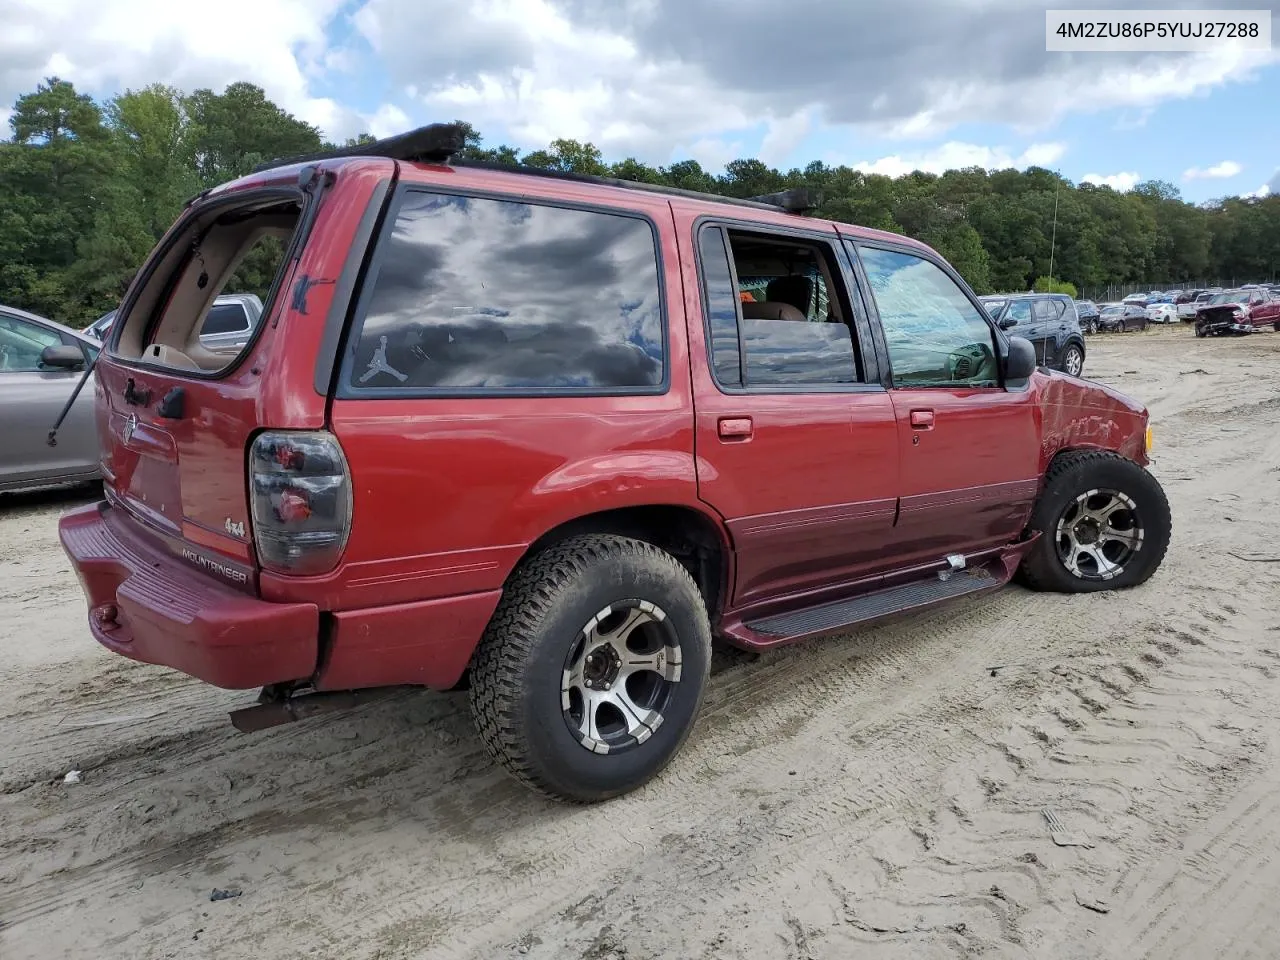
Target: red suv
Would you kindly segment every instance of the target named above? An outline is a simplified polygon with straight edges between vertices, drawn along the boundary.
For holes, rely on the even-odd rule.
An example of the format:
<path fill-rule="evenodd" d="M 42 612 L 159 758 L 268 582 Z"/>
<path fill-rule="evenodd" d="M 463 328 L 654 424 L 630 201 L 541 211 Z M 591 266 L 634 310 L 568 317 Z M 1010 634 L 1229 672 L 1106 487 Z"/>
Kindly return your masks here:
<path fill-rule="evenodd" d="M 1274 297 L 1267 288 L 1256 288 L 1231 289 L 1215 295 L 1198 308 L 1195 320 L 1195 336 L 1200 337 L 1235 333 L 1247 334 L 1268 326 L 1280 332 L 1280 297 Z"/>
<path fill-rule="evenodd" d="M 108 649 L 228 688 L 263 688 L 258 704 L 232 714 L 239 729 L 256 729 L 401 685 L 469 689 L 475 719 L 489 751 L 526 785 L 565 799 L 596 801 L 634 789 L 662 769 L 689 734 L 704 696 L 713 637 L 755 651 L 999 588 L 1016 576 L 1033 588 L 1076 593 L 1140 585 L 1160 566 L 1171 533 L 1168 501 L 1146 468 L 1150 442 L 1146 409 L 1108 388 L 1036 367 L 1032 344 L 996 329 L 969 288 L 931 248 L 900 236 L 806 217 L 801 192 L 742 202 L 624 182 L 451 163 L 461 131 L 438 125 L 370 146 L 271 167 L 196 197 L 139 272 L 97 364 L 96 399 L 106 500 L 64 516 L 60 536 L 87 593 L 91 633 Z M 261 320 L 244 348 L 219 353 L 200 344 L 200 323 L 224 285 L 246 290 L 272 256 L 279 261 Z"/>

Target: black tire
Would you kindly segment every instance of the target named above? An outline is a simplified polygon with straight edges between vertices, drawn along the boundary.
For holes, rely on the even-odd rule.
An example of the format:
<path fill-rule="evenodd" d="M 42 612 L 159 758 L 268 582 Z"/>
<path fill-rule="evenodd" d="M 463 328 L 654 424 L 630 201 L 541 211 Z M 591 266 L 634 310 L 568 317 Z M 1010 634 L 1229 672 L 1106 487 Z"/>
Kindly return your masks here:
<path fill-rule="evenodd" d="M 1280 332 L 1280 322 L 1276 322 L 1272 324 L 1274 332 Z"/>
<path fill-rule="evenodd" d="M 660 772 L 680 749 L 691 730 L 701 706 L 711 659 L 711 633 L 704 601 L 691 575 L 675 558 L 649 543 L 612 535 L 588 535 L 565 540 L 528 560 L 511 578 L 472 660 L 471 709 L 480 734 L 491 755 L 521 782 L 546 796 L 583 803 L 603 800 L 635 790 Z M 573 730 L 561 697 L 571 655 L 607 608 L 618 610 L 638 602 L 652 603 L 662 614 L 662 636 L 674 637 L 681 659 L 668 655 L 667 669 L 678 663 L 655 728 L 608 752 L 595 752 Z"/>
<path fill-rule="evenodd" d="M 1198 338 L 1204 338 L 1207 334 L 1205 329 L 1198 325 L 1195 328 L 1195 336 Z"/>
<path fill-rule="evenodd" d="M 1171 514 L 1166 494 L 1152 475 L 1138 464 L 1109 451 L 1074 451 L 1057 456 L 1046 474 L 1044 487 L 1027 528 L 1041 535 L 1019 567 L 1020 579 L 1032 589 L 1065 593 L 1078 593 L 1129 588 L 1146 582 L 1159 567 L 1167 551 L 1172 529 Z M 1060 523 L 1077 514 L 1078 501 L 1091 491 L 1098 497 L 1126 498 L 1133 506 L 1116 512 L 1132 522 L 1124 534 L 1138 543 L 1136 549 L 1122 548 L 1127 552 L 1118 571 L 1105 574 L 1091 561 L 1093 576 L 1070 570 L 1062 554 L 1063 547 L 1057 535 Z"/>
<path fill-rule="evenodd" d="M 1123 333 L 1127 332 L 1127 326 L 1125 320 L 1120 320 L 1118 323 L 1118 332 Z"/>
<path fill-rule="evenodd" d="M 1078 377 L 1082 375 L 1084 360 L 1083 351 L 1075 344 L 1068 344 L 1063 353 L 1060 363 L 1060 369 L 1070 375 Z"/>

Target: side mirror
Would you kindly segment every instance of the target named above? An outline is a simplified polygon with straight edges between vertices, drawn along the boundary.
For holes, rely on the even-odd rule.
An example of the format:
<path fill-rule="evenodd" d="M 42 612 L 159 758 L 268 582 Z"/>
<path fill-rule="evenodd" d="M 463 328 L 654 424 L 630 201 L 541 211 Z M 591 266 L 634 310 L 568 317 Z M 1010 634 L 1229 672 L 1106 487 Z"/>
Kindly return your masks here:
<path fill-rule="evenodd" d="M 1004 372 L 1006 381 L 1018 381 L 1028 379 L 1037 367 L 1037 360 L 1034 346 L 1029 340 L 1015 336 L 1010 337 Z"/>
<path fill-rule="evenodd" d="M 41 354 L 40 359 L 42 366 L 71 370 L 82 368 L 85 363 L 85 356 L 79 347 L 66 345 L 55 345 L 44 348 Z"/>
<path fill-rule="evenodd" d="M 998 324 L 1001 329 L 1008 329 L 1018 324 L 1017 318 L 1007 317 L 1000 320 Z"/>

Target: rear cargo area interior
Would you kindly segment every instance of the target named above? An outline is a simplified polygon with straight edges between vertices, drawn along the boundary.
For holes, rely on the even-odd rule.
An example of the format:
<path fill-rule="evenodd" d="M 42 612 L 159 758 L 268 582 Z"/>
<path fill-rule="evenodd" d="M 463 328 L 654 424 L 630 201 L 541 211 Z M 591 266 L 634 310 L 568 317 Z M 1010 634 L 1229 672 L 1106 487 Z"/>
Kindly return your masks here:
<path fill-rule="evenodd" d="M 116 350 L 121 357 L 168 368 L 215 373 L 232 364 L 243 350 L 212 350 L 201 342 L 199 330 L 216 297 L 224 293 L 257 293 L 265 303 L 279 281 L 284 259 L 300 217 L 300 202 L 274 200 L 269 204 L 219 210 L 193 220 L 157 266 L 126 318 Z"/>

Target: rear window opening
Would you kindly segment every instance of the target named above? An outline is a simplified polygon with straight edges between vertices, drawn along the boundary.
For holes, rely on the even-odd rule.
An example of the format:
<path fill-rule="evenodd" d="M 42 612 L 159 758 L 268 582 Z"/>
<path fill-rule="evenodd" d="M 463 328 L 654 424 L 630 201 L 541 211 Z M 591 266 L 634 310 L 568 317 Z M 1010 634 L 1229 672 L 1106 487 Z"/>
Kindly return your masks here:
<path fill-rule="evenodd" d="M 215 210 L 194 219 L 162 259 L 130 310 L 114 350 L 117 356 L 150 365 L 215 375 L 233 366 L 250 346 L 278 285 L 301 214 L 300 200 L 281 201 L 278 196 L 239 208 Z"/>

